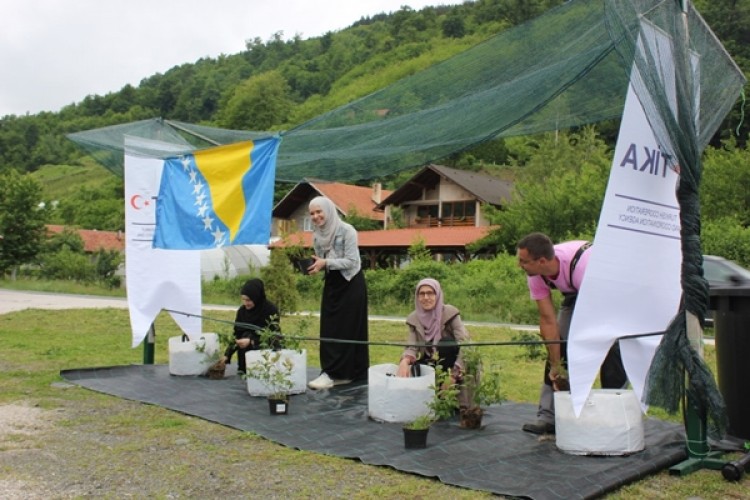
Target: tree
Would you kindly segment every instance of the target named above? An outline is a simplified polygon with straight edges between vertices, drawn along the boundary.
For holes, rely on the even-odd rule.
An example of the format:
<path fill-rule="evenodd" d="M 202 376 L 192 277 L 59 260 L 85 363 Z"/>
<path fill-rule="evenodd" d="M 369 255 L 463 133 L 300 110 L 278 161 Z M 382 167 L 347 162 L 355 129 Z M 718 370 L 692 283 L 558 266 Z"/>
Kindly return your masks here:
<path fill-rule="evenodd" d="M 0 175 L 0 242 L 0 270 L 4 273 L 11 269 L 14 278 L 18 266 L 32 261 L 41 249 L 43 239 L 45 235 L 44 218 L 44 211 L 38 207 L 42 196 L 42 188 L 34 179 L 27 175 L 23 176 L 12 170 Z"/>
<path fill-rule="evenodd" d="M 462 18 L 459 14 L 454 14 L 447 17 L 443 22 L 441 27 L 442 27 L 443 36 L 451 38 L 462 38 L 466 33 L 463 16 Z"/>
<path fill-rule="evenodd" d="M 295 311 L 300 297 L 296 287 L 296 280 L 293 269 L 286 252 L 278 249 L 271 251 L 269 264 L 261 269 L 261 278 L 266 285 L 266 292 L 269 299 L 276 304 L 280 312 L 287 313 Z"/>
<path fill-rule="evenodd" d="M 124 229 L 124 214 L 123 189 L 122 179 L 112 177 L 101 186 L 93 187 L 83 186 L 72 196 L 61 201 L 59 208 L 59 217 L 65 225 L 74 225 L 81 228 L 116 231 Z"/>
<path fill-rule="evenodd" d="M 220 125 L 227 128 L 243 130 L 269 130 L 276 126 L 285 123 L 291 111 L 293 103 L 290 97 L 290 87 L 279 71 L 270 71 L 270 72 L 249 78 L 235 89 L 224 108 L 220 112 Z"/>
<path fill-rule="evenodd" d="M 738 149 L 734 140 L 728 140 L 719 148 L 707 148 L 704 156 L 702 180 L 700 190 L 702 219 L 711 220 L 729 217 L 736 218 L 737 222 L 745 226 L 750 226 L 750 180 L 750 169 L 746 168 L 750 160 L 750 153 L 745 149 Z"/>
<path fill-rule="evenodd" d="M 368 231 L 381 229 L 381 224 L 377 221 L 366 216 L 360 214 L 353 206 L 347 213 L 345 217 L 345 221 L 353 226 L 358 231 Z"/>
<path fill-rule="evenodd" d="M 67 249 L 76 253 L 84 253 L 84 241 L 76 229 L 72 227 L 64 227 L 62 232 L 53 235 L 46 239 L 43 251 L 46 253 L 55 253 L 65 249 Z"/>
<path fill-rule="evenodd" d="M 538 139 L 533 146 L 521 145 L 521 154 L 526 160 L 515 186 L 513 201 L 502 211 L 490 210 L 486 212 L 493 224 L 501 227 L 470 247 L 474 249 L 490 245 L 514 254 L 516 242 L 527 233 L 534 231 L 544 232 L 556 242 L 574 237 L 590 237 L 595 231 L 605 193 L 611 159 L 611 155 L 606 145 L 597 135 L 593 128 L 586 128 L 577 133 L 548 134 Z"/>

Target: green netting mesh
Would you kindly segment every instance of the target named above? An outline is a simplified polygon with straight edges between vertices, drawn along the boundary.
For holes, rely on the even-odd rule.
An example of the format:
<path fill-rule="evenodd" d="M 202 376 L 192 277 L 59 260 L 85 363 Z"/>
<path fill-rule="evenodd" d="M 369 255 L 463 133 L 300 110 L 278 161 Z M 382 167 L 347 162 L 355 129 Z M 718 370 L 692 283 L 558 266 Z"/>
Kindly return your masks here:
<path fill-rule="evenodd" d="M 308 177 L 344 181 L 378 178 L 403 169 L 427 163 L 493 138 L 529 134 L 601 121 L 621 116 L 632 66 L 637 67 L 639 77 L 631 79 L 657 139 L 681 174 L 678 196 L 682 220 L 684 309 L 676 316 L 655 359 L 649 380 L 648 401 L 671 410 L 677 409 L 685 381 L 684 370 L 688 372 L 689 389 L 699 407 L 720 428 L 723 424 L 723 405 L 712 378 L 699 356 L 687 344 L 684 316 L 686 310 L 703 319 L 707 303 L 707 288 L 702 272 L 698 194 L 701 153 L 735 101 L 744 83 L 743 75 L 687 0 L 572 0 L 537 19 L 504 32 L 448 60 L 283 133 L 277 164 L 277 179 L 295 181 Z M 177 145 L 164 152 L 165 156 L 182 147 L 188 150 L 270 135 L 264 132 L 232 131 L 162 120 L 154 120 L 73 134 L 69 137 L 94 153 L 99 161 L 120 174 L 125 135 L 167 141 Z M 139 151 L 154 157 L 153 145 Z"/>
<path fill-rule="evenodd" d="M 681 17 L 677 1 L 580 0 L 568 2 L 532 21 L 502 33 L 454 57 L 370 95 L 336 109 L 284 133 L 278 156 L 277 173 L 278 180 L 297 181 L 304 177 L 349 181 L 377 178 L 410 167 L 422 165 L 496 137 L 523 135 L 591 123 L 620 116 L 634 59 L 644 75 L 663 73 L 659 59 L 636 58 L 635 41 L 645 18 L 673 37 L 682 37 L 674 23 Z M 741 74 L 696 13 L 692 13 L 689 48 L 700 57 L 699 146 L 701 150 L 736 99 L 743 81 Z M 177 135 L 193 147 L 205 147 L 269 135 L 263 132 L 235 131 L 175 122 L 157 120 L 113 127 L 71 134 L 70 138 L 91 150 L 100 147 L 110 152 L 122 152 L 124 134 L 163 140 Z M 104 162 L 111 169 L 122 172 L 122 155 L 113 155 Z M 694 75 L 687 74 L 677 79 L 682 84 L 692 87 Z M 662 85 L 656 78 L 644 88 L 653 91 Z M 665 119 L 663 129 L 675 124 Z M 657 99 L 657 108 L 665 104 Z"/>

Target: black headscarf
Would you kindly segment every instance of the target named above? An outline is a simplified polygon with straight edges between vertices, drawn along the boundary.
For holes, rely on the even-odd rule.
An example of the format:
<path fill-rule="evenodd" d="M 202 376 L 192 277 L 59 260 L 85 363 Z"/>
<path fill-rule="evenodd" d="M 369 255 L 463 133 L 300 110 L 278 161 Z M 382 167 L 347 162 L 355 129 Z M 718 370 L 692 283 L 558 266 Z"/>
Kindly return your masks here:
<path fill-rule="evenodd" d="M 267 300 L 263 281 L 257 278 L 254 278 L 247 281 L 241 288 L 241 295 L 248 297 L 254 304 L 253 309 L 248 309 L 243 306 L 238 309 L 236 321 L 240 323 L 246 323 L 254 325 L 261 328 L 267 327 L 273 315 L 278 315 L 278 309 L 274 304 Z M 245 330 L 241 325 L 237 325 L 234 330 Z"/>

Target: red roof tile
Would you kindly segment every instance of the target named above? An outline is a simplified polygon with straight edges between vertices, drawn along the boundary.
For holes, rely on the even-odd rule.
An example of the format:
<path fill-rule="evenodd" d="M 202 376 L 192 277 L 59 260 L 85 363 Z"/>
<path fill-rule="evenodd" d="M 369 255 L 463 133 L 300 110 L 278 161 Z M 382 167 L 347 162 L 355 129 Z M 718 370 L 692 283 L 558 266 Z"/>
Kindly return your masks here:
<path fill-rule="evenodd" d="M 469 226 L 465 227 L 423 228 L 410 228 L 374 231 L 362 231 L 358 233 L 358 245 L 363 248 L 378 247 L 409 247 L 421 238 L 427 247 L 464 246 L 480 239 L 487 235 L 495 227 L 489 226 L 476 227 Z"/>
<path fill-rule="evenodd" d="M 308 181 L 313 187 L 323 195 L 329 198 L 345 216 L 353 207 L 360 216 L 366 217 L 380 221 L 384 220 L 384 211 L 374 211 L 377 204 L 373 199 L 373 188 L 346 184 L 334 182 L 326 182 Z M 382 189 L 380 199 L 381 201 L 390 195 L 391 191 Z"/>
<path fill-rule="evenodd" d="M 486 236 L 496 226 L 487 226 L 477 227 L 470 226 L 466 227 L 424 228 L 412 228 L 385 230 L 363 231 L 358 232 L 358 243 L 361 249 L 385 247 L 401 247 L 408 248 L 421 238 L 424 242 L 426 247 L 450 247 L 465 246 Z M 287 236 L 285 240 L 272 243 L 270 248 L 282 248 L 288 245 L 299 245 L 306 248 L 312 247 L 312 232 L 299 232 Z"/>
<path fill-rule="evenodd" d="M 84 251 L 89 252 L 95 252 L 101 249 L 106 250 L 111 250 L 124 251 L 125 238 L 122 232 L 76 229 L 83 241 L 84 245 Z M 47 225 L 46 227 L 49 233 L 54 234 L 62 233 L 66 226 L 59 225 Z"/>

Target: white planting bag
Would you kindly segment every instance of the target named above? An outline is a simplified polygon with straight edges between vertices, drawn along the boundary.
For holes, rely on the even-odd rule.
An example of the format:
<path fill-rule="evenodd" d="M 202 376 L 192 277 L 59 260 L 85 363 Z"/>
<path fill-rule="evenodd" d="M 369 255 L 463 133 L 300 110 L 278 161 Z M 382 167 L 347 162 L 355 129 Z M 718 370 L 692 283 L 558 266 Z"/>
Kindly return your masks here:
<path fill-rule="evenodd" d="M 583 407 L 580 416 L 576 419 L 569 391 L 558 391 L 554 393 L 555 411 L 556 445 L 563 452 L 576 455 L 624 455 L 642 451 L 645 446 L 643 416 L 638 399 L 633 390 L 605 389 L 593 389 Z"/>
<path fill-rule="evenodd" d="M 421 376 L 417 377 L 397 377 L 398 366 L 394 364 L 381 364 L 372 366 L 368 370 L 368 416 L 374 420 L 386 422 L 410 422 L 419 416 L 429 414 L 428 404 L 434 396 L 435 371 L 432 367 L 420 364 Z"/>
<path fill-rule="evenodd" d="M 307 374 L 306 351 L 304 349 L 300 351 L 288 349 L 282 349 L 280 358 L 278 363 L 283 364 L 285 359 L 290 359 L 293 367 L 291 377 L 293 385 L 287 394 L 300 394 L 306 392 L 307 384 Z M 267 384 L 255 378 L 248 377 L 246 381 L 248 393 L 252 396 L 268 396 L 274 392 Z M 264 361 L 262 356 L 263 350 L 254 350 L 246 352 L 245 357 L 247 369 L 254 364 Z"/>
<path fill-rule="evenodd" d="M 212 360 L 219 349 L 219 342 L 217 333 L 203 333 L 199 339 L 195 340 L 187 340 L 183 341 L 183 336 L 170 337 L 168 341 L 169 361 L 169 373 L 173 375 L 185 376 L 188 375 L 201 375 L 205 373 L 212 363 Z"/>

